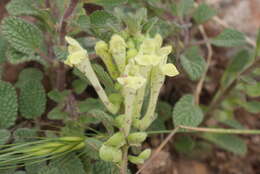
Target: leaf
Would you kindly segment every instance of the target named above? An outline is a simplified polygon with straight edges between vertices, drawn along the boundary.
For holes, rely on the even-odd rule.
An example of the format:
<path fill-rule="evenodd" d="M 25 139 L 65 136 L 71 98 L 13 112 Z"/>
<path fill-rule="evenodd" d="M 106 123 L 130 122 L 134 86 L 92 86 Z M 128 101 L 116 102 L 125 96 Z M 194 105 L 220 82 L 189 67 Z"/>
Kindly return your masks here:
<path fill-rule="evenodd" d="M 38 174 L 41 169 L 44 168 L 45 168 L 46 164 L 46 161 L 42 162 L 33 164 L 30 164 L 26 165 L 25 163 L 25 167 L 27 174 Z"/>
<path fill-rule="evenodd" d="M 0 129 L 0 145 L 2 145 L 6 143 L 9 139 L 11 134 L 9 130 L 5 129 Z"/>
<path fill-rule="evenodd" d="M 107 7 L 111 7 L 116 6 L 127 3 L 128 0 L 92 0 L 88 1 L 90 0 L 85 0 L 86 3 L 88 3 L 88 2 L 103 6 Z"/>
<path fill-rule="evenodd" d="M 194 4 L 194 0 L 182 0 L 178 3 L 175 2 L 172 7 L 172 12 L 176 15 L 180 17 L 182 17 L 190 12 L 190 10 L 193 6 Z"/>
<path fill-rule="evenodd" d="M 221 86 L 224 87 L 228 86 L 237 78 L 238 78 L 241 73 L 245 70 L 253 63 L 254 59 L 254 57 L 246 50 L 240 50 L 242 51 L 238 52 L 230 62 L 223 75 L 221 79 Z"/>
<path fill-rule="evenodd" d="M 198 8 L 195 11 L 193 15 L 194 20 L 199 24 L 205 23 L 206 22 L 211 18 L 216 15 L 216 13 L 215 9 L 214 9 L 210 7 L 207 4 L 203 3 L 201 4 L 200 4 Z"/>
<path fill-rule="evenodd" d="M 227 47 L 232 47 L 244 45 L 246 42 L 245 35 L 242 33 L 236 30 L 232 29 L 225 29 L 224 31 L 214 38 L 210 40 L 213 45 Z"/>
<path fill-rule="evenodd" d="M 20 18 L 14 17 L 7 17 L 3 20 L 2 27 L 2 32 L 6 39 L 11 45 L 13 47 L 17 50 L 23 53 L 30 55 L 37 52 L 38 49 L 42 49 L 43 47 L 43 35 L 40 29 L 34 25 Z"/>
<path fill-rule="evenodd" d="M 115 89 L 113 81 L 109 74 L 106 72 L 102 66 L 97 64 L 93 64 L 92 66 L 97 75 L 97 76 L 100 81 L 105 87 L 105 89 L 109 91 L 111 94 L 111 92 L 115 92 Z"/>
<path fill-rule="evenodd" d="M 28 174 L 24 171 L 17 171 L 13 174 Z"/>
<path fill-rule="evenodd" d="M 94 35 L 99 38 L 103 40 L 108 41 L 111 37 L 113 33 L 114 32 L 118 22 L 116 17 L 109 13 L 103 10 L 98 10 L 94 12 L 90 15 L 91 30 L 93 34 Z"/>
<path fill-rule="evenodd" d="M 99 99 L 89 98 L 84 101 L 79 102 L 78 105 L 80 111 L 78 112 L 83 113 L 88 112 L 93 109 L 101 110 L 105 110 L 105 108 L 103 104 Z"/>
<path fill-rule="evenodd" d="M 56 89 L 53 90 L 48 93 L 48 97 L 52 100 L 58 103 L 60 103 L 64 101 L 67 96 L 68 96 L 70 92 L 69 90 L 59 91 Z"/>
<path fill-rule="evenodd" d="M 13 125 L 15 122 L 17 115 L 18 106 L 17 101 L 17 96 L 15 88 L 9 83 L 1 81 L 0 82 L 0 122 L 0 128 L 7 128 Z"/>
<path fill-rule="evenodd" d="M 28 128 L 19 128 L 15 130 L 14 134 L 14 138 L 16 143 L 27 142 L 35 140 L 35 139 L 37 136 L 38 138 L 36 129 Z"/>
<path fill-rule="evenodd" d="M 87 140 L 86 138 L 85 144 L 86 142 L 86 146 L 84 150 L 84 151 L 88 157 L 92 159 L 99 160 L 99 150 L 101 146 L 104 143 L 99 140 L 94 138 L 88 138 Z"/>
<path fill-rule="evenodd" d="M 166 121 L 172 118 L 172 106 L 168 103 L 163 101 L 159 101 L 157 105 L 156 111 L 158 115 L 158 119 L 159 118 L 163 120 Z"/>
<path fill-rule="evenodd" d="M 101 161 L 102 160 L 95 162 L 93 166 L 93 174 L 119 174 L 120 172 L 118 168 L 119 167 L 116 167 L 113 163 L 109 162 Z"/>
<path fill-rule="evenodd" d="M 225 150 L 232 152 L 238 155 L 245 155 L 247 152 L 247 146 L 245 142 L 237 136 L 233 135 L 223 134 L 219 134 L 205 133 L 201 136 L 205 139 L 217 145 Z"/>
<path fill-rule="evenodd" d="M 19 52 L 15 49 L 11 47 L 8 47 L 6 51 L 6 55 L 7 61 L 11 63 L 12 64 L 18 64 L 31 61 L 38 61 L 36 62 L 40 63 L 45 66 L 47 65 L 45 60 L 43 59 L 40 58 L 42 57 L 35 55 L 27 55 L 23 53 Z"/>
<path fill-rule="evenodd" d="M 258 29 L 258 32 L 256 42 L 255 54 L 255 58 L 256 57 L 260 56 L 260 29 Z"/>
<path fill-rule="evenodd" d="M 46 102 L 46 96 L 45 91 L 43 86 L 39 81 L 35 80 L 28 80 L 20 86 L 19 106 L 19 110 L 22 116 L 28 119 L 33 119 L 37 117 L 39 117 L 45 112 Z"/>
<path fill-rule="evenodd" d="M 24 69 L 20 72 L 19 77 L 19 81 L 35 80 L 40 81 L 43 79 L 43 73 L 39 70 L 35 68 L 27 68 L 25 69 Z"/>
<path fill-rule="evenodd" d="M 181 136 L 177 138 L 178 139 L 174 141 L 174 146 L 176 150 L 180 153 L 188 154 L 191 153 L 191 152 L 193 149 L 195 145 L 195 143 L 193 139 L 189 136 Z"/>
<path fill-rule="evenodd" d="M 7 44 L 6 40 L 2 37 L 1 32 L 0 35 L 0 63 L 1 65 L 4 61 L 5 63 L 6 56 L 5 55 Z"/>
<path fill-rule="evenodd" d="M 58 106 L 54 108 L 48 113 L 48 118 L 54 120 L 63 120 L 67 118 L 68 118 L 68 113 L 62 111 L 62 109 Z"/>
<path fill-rule="evenodd" d="M 74 154 L 68 154 L 68 155 L 55 159 L 50 162 L 49 166 L 53 167 L 58 168 L 59 172 L 56 174 L 86 174 L 84 170 L 83 165 L 80 159 Z"/>
<path fill-rule="evenodd" d="M 260 102 L 258 101 L 253 101 L 245 102 L 247 101 L 243 102 L 242 101 L 241 105 L 245 110 L 251 113 L 256 114 L 260 113 Z"/>
<path fill-rule="evenodd" d="M 203 57 L 199 55 L 198 49 L 197 47 L 193 47 L 189 49 L 188 49 L 184 56 L 183 54 L 180 59 L 181 61 L 181 65 L 182 65 L 184 69 L 187 73 L 190 79 L 194 81 L 199 79 L 205 71 L 206 63 Z"/>
<path fill-rule="evenodd" d="M 255 83 L 257 84 L 247 84 L 243 85 L 243 90 L 248 96 L 253 97 L 260 97 L 260 82 Z"/>
<path fill-rule="evenodd" d="M 179 125 L 196 127 L 197 126 L 203 121 L 203 114 L 199 106 L 196 106 L 194 102 L 194 97 L 191 95 L 185 95 L 178 101 L 174 107 L 173 112 L 173 120 L 175 127 Z"/>
<path fill-rule="evenodd" d="M 85 81 L 81 79 L 77 79 L 73 81 L 72 84 L 73 90 L 74 90 L 76 94 L 80 94 L 83 93 L 88 86 L 89 84 Z"/>
<path fill-rule="evenodd" d="M 36 8 L 36 5 L 34 0 L 13 0 L 9 2 L 6 7 L 7 10 L 10 15 L 18 16 L 23 15 L 27 15 L 36 16 L 40 15 L 40 11 Z"/>

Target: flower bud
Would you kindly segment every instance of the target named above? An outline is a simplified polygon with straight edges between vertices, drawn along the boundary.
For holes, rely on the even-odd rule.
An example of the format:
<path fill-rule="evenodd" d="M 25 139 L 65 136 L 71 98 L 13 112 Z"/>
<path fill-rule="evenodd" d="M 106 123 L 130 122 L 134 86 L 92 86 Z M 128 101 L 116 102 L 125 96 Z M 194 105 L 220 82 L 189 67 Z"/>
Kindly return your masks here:
<path fill-rule="evenodd" d="M 75 142 L 80 141 L 84 141 L 85 139 L 81 137 L 61 137 L 57 139 L 61 141 Z"/>
<path fill-rule="evenodd" d="M 121 150 L 114 147 L 108 146 L 107 146 L 103 144 L 100 149 L 99 151 L 99 155 L 102 160 L 112 162 L 118 163 L 119 162 L 122 160 L 122 152 Z"/>
<path fill-rule="evenodd" d="M 135 156 L 129 155 L 128 157 L 129 161 L 135 164 L 143 164 L 145 160 L 149 158 L 151 154 L 151 150 L 149 149 L 147 149 L 145 150 L 138 155 L 139 156 Z"/>
<path fill-rule="evenodd" d="M 139 157 L 145 160 L 149 158 L 151 154 L 151 149 L 145 149 L 144 151 L 139 154 Z"/>
<path fill-rule="evenodd" d="M 117 116 L 115 119 L 115 126 L 120 129 L 120 128 L 124 127 L 125 121 L 125 115 L 124 114 Z"/>
<path fill-rule="evenodd" d="M 108 146 L 113 146 L 111 147 L 119 148 L 126 144 L 126 142 L 124 134 L 122 132 L 118 132 L 116 133 L 107 140 L 104 144 Z"/>
<path fill-rule="evenodd" d="M 147 135 L 147 133 L 143 132 L 138 132 L 134 133 L 131 133 L 127 138 L 129 144 L 133 146 L 137 146 L 141 145 L 142 142 L 146 139 Z"/>
<path fill-rule="evenodd" d="M 122 73 L 123 72 L 126 65 L 126 44 L 123 38 L 119 35 L 116 35 L 116 34 L 112 36 L 110 41 L 109 43 L 110 49 L 109 49 L 118 68 L 120 73 Z"/>

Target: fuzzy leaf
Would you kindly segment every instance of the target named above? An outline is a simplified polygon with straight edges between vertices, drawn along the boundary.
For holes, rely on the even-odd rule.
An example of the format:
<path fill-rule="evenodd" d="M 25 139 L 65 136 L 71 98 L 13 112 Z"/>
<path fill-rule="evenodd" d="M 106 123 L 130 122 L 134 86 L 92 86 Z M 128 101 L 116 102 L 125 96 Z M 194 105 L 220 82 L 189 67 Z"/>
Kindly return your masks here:
<path fill-rule="evenodd" d="M 85 81 L 81 79 L 77 79 L 73 81 L 72 84 L 73 89 L 75 92 L 75 93 L 79 94 L 83 93 L 88 86 L 89 84 Z"/>
<path fill-rule="evenodd" d="M 238 155 L 245 155 L 247 152 L 247 146 L 244 141 L 237 136 L 233 135 L 223 134 L 217 134 L 205 133 L 201 136 L 205 139 L 217 145 L 225 150 L 232 152 Z"/>
<path fill-rule="evenodd" d="M 22 81 L 33 80 L 31 79 L 35 80 L 40 81 L 43 79 L 43 74 L 39 69 L 33 68 L 28 68 L 24 69 L 20 72 L 19 77 L 19 81 Z"/>
<path fill-rule="evenodd" d="M 225 29 L 224 31 L 214 38 L 211 41 L 212 44 L 217 46 L 230 47 L 240 46 L 245 44 L 246 42 L 244 34 L 236 30 L 230 29 Z"/>
<path fill-rule="evenodd" d="M 83 165 L 80 159 L 74 154 L 69 154 L 65 156 L 51 161 L 52 162 L 48 165 L 52 167 L 58 168 L 59 172 L 56 174 L 86 174 L 86 172 L 84 170 Z"/>
<path fill-rule="evenodd" d="M 67 118 L 68 118 L 68 113 L 64 112 L 58 107 L 58 106 L 54 108 L 48 113 L 48 118 L 54 120 L 63 120 Z"/>
<path fill-rule="evenodd" d="M 118 168 L 119 167 L 116 167 L 113 163 L 109 162 L 102 161 L 98 161 L 94 163 L 93 168 L 93 174 L 95 173 L 96 174 L 119 174 L 120 172 Z"/>
<path fill-rule="evenodd" d="M 199 55 L 199 54 L 196 47 L 191 47 L 193 48 L 188 49 L 186 53 L 186 54 L 181 56 L 181 64 L 191 80 L 198 80 L 204 72 L 205 70 L 206 63 L 203 57 Z"/>
<path fill-rule="evenodd" d="M 176 15 L 180 17 L 182 17 L 190 12 L 190 10 L 193 6 L 194 0 L 182 0 L 178 3 L 175 2 L 172 7 L 172 12 Z"/>
<path fill-rule="evenodd" d="M 199 5 L 199 6 L 194 13 L 193 17 L 196 22 L 200 24 L 207 22 L 209 19 L 216 15 L 216 13 L 215 9 L 212 8 L 207 5 L 208 4 L 203 3 Z"/>
<path fill-rule="evenodd" d="M 246 110 L 251 113 L 255 114 L 260 113 L 260 102 L 258 101 L 250 101 L 248 102 L 242 102 L 240 105 Z"/>
<path fill-rule="evenodd" d="M 0 122 L 0 128 L 7 128 L 13 125 L 15 122 L 17 115 L 18 106 L 17 101 L 17 96 L 15 88 L 9 83 L 1 81 L 0 82 Z"/>
<path fill-rule="evenodd" d="M 63 102 L 66 97 L 68 96 L 70 91 L 66 90 L 62 91 L 59 91 L 55 89 L 53 90 L 48 93 L 48 97 L 52 100 L 58 103 L 59 103 Z"/>
<path fill-rule="evenodd" d="M 105 89 L 109 91 L 110 92 L 116 91 L 113 89 L 115 89 L 113 81 L 110 76 L 104 69 L 101 65 L 95 64 L 92 65 L 92 66 L 98 77 L 98 78 L 100 81 L 105 87 Z"/>
<path fill-rule="evenodd" d="M 241 50 L 241 51 L 237 53 L 233 59 L 231 61 L 225 71 L 221 79 L 221 83 L 222 87 L 228 86 L 230 84 L 237 78 L 238 78 L 241 73 L 252 64 L 254 60 L 254 56 L 253 56 L 246 50 Z"/>
<path fill-rule="evenodd" d="M 45 91 L 43 86 L 39 81 L 35 80 L 29 80 L 25 82 L 20 86 L 19 106 L 19 110 L 22 116 L 28 119 L 32 119 L 40 116 L 44 113 L 46 105 L 46 96 Z"/>
<path fill-rule="evenodd" d="M 2 37 L 1 32 L 0 34 L 0 64 L 1 64 L 5 61 L 6 57 L 5 55 L 7 44 L 6 40 Z"/>
<path fill-rule="evenodd" d="M 191 95 L 185 95 L 178 101 L 174 107 L 173 112 L 173 121 L 175 126 L 182 125 L 187 126 L 191 126 L 195 127 L 199 125 L 203 120 L 203 113 L 200 108 L 200 107 L 195 105 L 194 101 L 194 97 Z"/>
<path fill-rule="evenodd" d="M 16 16 L 25 15 L 38 16 L 40 13 L 38 9 L 36 8 L 35 3 L 37 1 L 31 0 L 12 0 L 7 4 L 6 8 L 9 14 L 12 15 Z"/>
<path fill-rule="evenodd" d="M 47 65 L 45 60 L 43 59 L 40 58 L 42 57 L 35 55 L 27 55 L 18 51 L 12 47 L 8 47 L 6 51 L 6 57 L 7 61 L 11 63 L 12 64 L 18 64 L 31 61 L 38 61 L 36 62 L 40 63 L 45 66 Z"/>
<path fill-rule="evenodd" d="M 6 129 L 0 129 L 0 145 L 1 145 L 5 144 L 10 137 L 11 133 Z"/>
<path fill-rule="evenodd" d="M 29 55 L 35 53 L 37 49 L 42 49 L 43 47 L 43 35 L 39 28 L 33 24 L 30 23 L 20 18 L 14 17 L 7 17 L 3 20 L 2 27 L 2 32 L 8 42 L 16 49 L 21 52 Z"/>
<path fill-rule="evenodd" d="M 26 128 L 18 128 L 14 133 L 15 142 L 18 143 L 31 141 L 36 139 L 34 138 L 37 137 L 37 133 L 36 129 Z"/>
<path fill-rule="evenodd" d="M 87 2 L 95 3 L 95 4 L 107 7 L 111 7 L 116 6 L 127 3 L 128 0 L 90 0 L 92 1 L 84 0 Z"/>

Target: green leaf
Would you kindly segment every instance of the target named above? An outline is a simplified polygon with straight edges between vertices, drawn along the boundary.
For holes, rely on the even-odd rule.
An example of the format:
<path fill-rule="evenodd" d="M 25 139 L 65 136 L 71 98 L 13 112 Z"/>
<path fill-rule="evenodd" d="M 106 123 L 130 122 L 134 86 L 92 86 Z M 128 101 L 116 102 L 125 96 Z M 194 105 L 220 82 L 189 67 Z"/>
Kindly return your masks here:
<path fill-rule="evenodd" d="M 247 50 L 243 50 L 241 51 L 235 55 L 235 56 L 231 61 L 225 71 L 221 79 L 221 86 L 224 87 L 229 86 L 235 79 L 239 77 L 241 73 L 245 70 L 252 64 L 254 60 L 254 56 L 252 56 Z"/>
<path fill-rule="evenodd" d="M 88 138 L 88 140 L 87 138 L 85 142 L 86 144 L 86 148 L 85 146 L 84 152 L 86 152 L 87 157 L 91 158 L 92 159 L 99 160 L 99 150 L 101 146 L 104 143 L 99 140 L 94 138 Z"/>
<path fill-rule="evenodd" d="M 38 16 L 40 13 L 38 9 L 36 7 L 35 0 L 12 0 L 7 4 L 6 8 L 9 14 L 12 15 L 16 16 L 25 15 Z"/>
<path fill-rule="evenodd" d="M 28 174 L 24 171 L 17 171 L 13 174 Z"/>
<path fill-rule="evenodd" d="M 197 126 L 203 121 L 203 113 L 200 108 L 200 107 L 195 105 L 194 101 L 194 97 L 191 95 L 185 95 L 178 101 L 174 107 L 173 112 L 173 120 L 175 127 L 179 125 L 196 127 Z"/>
<path fill-rule="evenodd" d="M 3 174 L 14 174 L 14 173 L 16 169 L 14 168 L 10 168 L 12 169 L 0 169 L 0 173 Z"/>
<path fill-rule="evenodd" d="M 6 41 L 2 36 L 0 32 L 0 63 L 1 65 L 4 61 L 5 62 L 6 57 L 5 54 L 7 46 L 7 42 Z"/>
<path fill-rule="evenodd" d="M 18 106 L 17 101 L 17 96 L 15 88 L 9 83 L 1 81 L 0 82 L 0 122 L 0 128 L 7 128 L 13 125 L 15 122 L 17 115 Z"/>
<path fill-rule="evenodd" d="M 203 3 L 201 4 L 200 4 L 198 8 L 196 10 L 193 15 L 194 20 L 199 24 L 205 23 L 206 22 L 211 18 L 216 15 L 216 13 L 215 9 L 212 8 L 207 5 L 208 4 Z"/>
<path fill-rule="evenodd" d="M 38 174 L 38 170 L 39 172 L 43 167 L 44 169 L 46 165 L 46 161 L 42 162 L 33 164 L 30 164 L 26 165 L 25 163 L 25 167 L 27 174 Z"/>
<path fill-rule="evenodd" d="M 9 130 L 5 129 L 0 129 L 0 145 L 2 145 L 6 143 L 9 139 L 11 134 Z"/>
<path fill-rule="evenodd" d="M 56 89 L 53 90 L 48 93 L 48 97 L 52 100 L 58 103 L 59 103 L 63 102 L 65 98 L 69 95 L 70 91 L 69 90 L 59 91 Z"/>
<path fill-rule="evenodd" d="M 102 66 L 97 64 L 93 64 L 92 66 L 97 75 L 97 76 L 100 81 L 105 87 L 106 90 L 110 92 L 110 93 L 115 91 L 115 89 L 113 81 L 109 74 L 106 72 Z"/>
<path fill-rule="evenodd" d="M 260 82 L 258 82 L 254 84 L 247 84 L 243 85 L 243 90 L 248 96 L 253 97 L 260 97 Z"/>
<path fill-rule="evenodd" d="M 232 47 L 244 45 L 246 42 L 245 35 L 242 33 L 236 30 L 232 29 L 225 29 L 224 31 L 214 38 L 210 40 L 213 45 L 225 47 Z"/>
<path fill-rule="evenodd" d="M 232 152 L 238 155 L 245 155 L 247 152 L 247 146 L 245 142 L 237 136 L 233 135 L 223 134 L 219 134 L 205 133 L 201 136 L 205 139 L 217 145 L 225 150 Z"/>
<path fill-rule="evenodd" d="M 41 168 L 38 172 L 37 174 L 61 174 L 58 168 L 58 167 L 51 166 L 53 167 L 51 167 L 48 166 Z"/>
<path fill-rule="evenodd" d="M 256 57 L 260 56 L 260 29 L 258 29 L 258 32 L 256 42 L 255 54 L 255 58 Z"/>
<path fill-rule="evenodd" d="M 79 102 L 78 105 L 80 112 L 81 113 L 82 113 L 88 112 L 93 109 L 101 110 L 105 110 L 105 108 L 103 104 L 99 99 L 89 98 L 84 101 Z"/>
<path fill-rule="evenodd" d="M 191 10 L 194 4 L 194 0 L 182 0 L 178 3 L 174 3 L 172 7 L 172 10 L 173 14 L 178 15 L 176 16 L 182 17 L 190 12 L 190 8 Z"/>
<path fill-rule="evenodd" d="M 260 113 L 260 102 L 258 101 L 253 101 L 245 102 L 247 101 L 243 102 L 240 104 L 245 110 L 246 110 L 251 113 L 256 114 Z"/>
<path fill-rule="evenodd" d="M 100 161 L 98 161 L 94 163 L 93 168 L 93 174 L 119 174 L 120 172 L 118 168 L 119 167 L 114 166 L 116 165 L 110 162 Z"/>
<path fill-rule="evenodd" d="M 73 90 L 74 90 L 76 94 L 80 94 L 83 93 L 88 86 L 89 84 L 85 81 L 81 79 L 77 79 L 73 81 L 72 84 Z"/>
<path fill-rule="evenodd" d="M 83 165 L 80 159 L 74 154 L 69 154 L 63 157 L 52 160 L 50 164 L 48 164 L 52 167 L 58 168 L 59 172 L 58 174 L 86 174 L 86 172 L 84 170 Z"/>
<path fill-rule="evenodd" d="M 172 118 L 172 106 L 168 103 L 163 101 L 159 101 L 157 105 L 156 111 L 158 115 L 158 118 L 163 119 L 161 120 L 166 121 Z"/>
<path fill-rule="evenodd" d="M 174 146 L 176 150 L 180 153 L 188 154 L 191 153 L 191 152 L 193 149 L 195 145 L 195 143 L 191 137 L 186 135 L 187 136 L 181 136 L 177 138 L 174 142 Z"/>
<path fill-rule="evenodd" d="M 23 53 L 19 52 L 15 49 L 12 47 L 8 47 L 6 51 L 6 55 L 7 61 L 11 63 L 12 64 L 18 64 L 31 61 L 38 61 L 36 62 L 40 63 L 45 66 L 47 65 L 45 60 L 43 59 L 40 58 L 42 57 L 35 55 L 27 55 Z"/>
<path fill-rule="evenodd" d="M 62 120 L 68 118 L 68 113 L 62 111 L 60 107 L 56 106 L 58 107 L 53 108 L 48 114 L 48 118 L 54 120 Z"/>
<path fill-rule="evenodd" d="M 43 74 L 39 69 L 33 68 L 27 68 L 25 69 L 24 69 L 20 72 L 19 77 L 19 81 L 35 80 L 40 81 L 43 79 Z"/>
<path fill-rule="evenodd" d="M 94 12 L 90 15 L 91 30 L 93 34 L 94 35 L 99 38 L 103 40 L 108 41 L 112 35 L 116 28 L 118 22 L 116 17 L 109 13 L 103 10 L 98 10 Z"/>
<path fill-rule="evenodd" d="M 26 142 L 35 140 L 35 139 L 37 136 L 38 138 L 36 129 L 28 128 L 19 128 L 15 130 L 14 134 L 14 138 L 16 143 Z"/>
<path fill-rule="evenodd" d="M 39 28 L 32 24 L 20 18 L 14 17 L 7 17 L 3 20 L 2 25 L 2 32 L 6 39 L 11 45 L 13 47 L 17 50 L 21 52 L 29 55 L 37 52 L 38 49 L 42 49 L 43 47 L 43 35 Z"/>
<path fill-rule="evenodd" d="M 116 6 L 127 3 L 128 0 L 93 0 L 89 1 L 85 1 L 88 2 L 95 3 L 95 4 L 107 7 L 111 7 Z"/>
<path fill-rule="evenodd" d="M 191 80 L 195 80 L 194 81 L 199 79 L 205 71 L 206 63 L 203 57 L 199 55 L 199 53 L 197 47 L 191 47 L 193 48 L 188 49 L 184 56 L 183 54 L 180 60 L 181 60 L 181 64 Z"/>
<path fill-rule="evenodd" d="M 45 91 L 43 86 L 39 81 L 35 80 L 27 80 L 27 81 L 23 83 L 20 87 L 19 106 L 19 110 L 22 116 L 28 119 L 33 119 L 40 116 L 44 113 L 46 105 L 46 96 Z"/>

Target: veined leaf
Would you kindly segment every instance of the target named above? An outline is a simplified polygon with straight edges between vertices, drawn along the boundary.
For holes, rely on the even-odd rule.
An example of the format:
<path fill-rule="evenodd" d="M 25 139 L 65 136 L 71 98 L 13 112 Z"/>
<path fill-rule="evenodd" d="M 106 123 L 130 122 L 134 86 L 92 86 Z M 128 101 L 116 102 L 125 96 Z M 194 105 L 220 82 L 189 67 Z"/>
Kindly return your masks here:
<path fill-rule="evenodd" d="M 205 133 L 201 136 L 205 139 L 217 145 L 225 150 L 232 152 L 239 155 L 245 155 L 247 152 L 247 146 L 244 141 L 237 136 L 233 135 L 223 134 L 221 134 Z"/>
<path fill-rule="evenodd" d="M 92 3 L 103 6 L 110 7 L 116 6 L 127 3 L 128 0 L 85 0 L 86 3 Z"/>
<path fill-rule="evenodd" d="M 37 16 L 41 13 L 40 12 L 36 7 L 36 1 L 34 0 L 12 0 L 7 4 L 6 8 L 9 14 L 12 15 L 16 16 L 25 15 Z"/>
<path fill-rule="evenodd" d="M 0 82 L 0 122 L 0 128 L 7 128 L 13 125 L 15 122 L 17 115 L 18 106 L 17 101 L 17 96 L 15 88 L 9 83 L 1 81 Z"/>
<path fill-rule="evenodd" d="M 211 40 L 211 42 L 213 45 L 227 47 L 231 47 L 244 45 L 246 42 L 244 34 L 236 30 L 230 29 L 226 29 L 216 37 Z"/>
<path fill-rule="evenodd" d="M 113 163 L 109 162 L 101 161 L 102 160 L 95 162 L 93 168 L 93 173 L 98 174 L 119 174 L 120 172 L 118 168 L 119 167 L 116 167 Z"/>
<path fill-rule="evenodd" d="M 13 47 L 17 50 L 23 53 L 30 55 L 38 51 L 36 50 L 38 49 L 42 49 L 43 47 L 43 35 L 40 29 L 33 24 L 30 23 L 20 18 L 14 17 L 7 17 L 3 20 L 2 27 L 2 32 L 6 39 L 11 45 Z"/>
<path fill-rule="evenodd" d="M 199 52 L 198 52 L 196 47 L 191 47 L 193 48 L 188 49 L 185 55 L 182 55 L 180 61 L 181 59 L 181 65 L 182 65 L 184 69 L 187 73 L 191 80 L 198 80 L 204 72 L 205 71 L 206 63 L 203 57 L 199 55 Z"/>
<path fill-rule="evenodd" d="M 1 145 L 5 144 L 10 137 L 11 134 L 9 130 L 5 129 L 0 129 L 0 145 Z"/>
<path fill-rule="evenodd" d="M 182 0 L 178 3 L 175 2 L 172 7 L 172 12 L 176 15 L 180 17 L 182 17 L 190 12 L 190 10 L 193 6 L 194 0 Z"/>
<path fill-rule="evenodd" d="M 207 5 L 208 4 L 203 3 L 201 4 L 200 4 L 198 8 L 196 10 L 193 15 L 194 20 L 198 23 L 201 24 L 206 22 L 215 15 L 216 15 L 216 11 L 212 8 Z"/>
<path fill-rule="evenodd" d="M 194 98 L 192 95 L 185 95 L 178 101 L 174 107 L 173 112 L 173 120 L 175 127 L 179 125 L 190 126 L 195 127 L 199 125 L 203 120 L 203 113 L 200 108 L 200 107 L 195 105 Z"/>
<path fill-rule="evenodd" d="M 32 119 L 40 116 L 44 113 L 46 105 L 46 96 L 45 91 L 43 86 L 40 81 L 34 80 L 28 80 L 20 86 L 19 106 L 19 110 L 22 116 L 28 119 Z"/>

